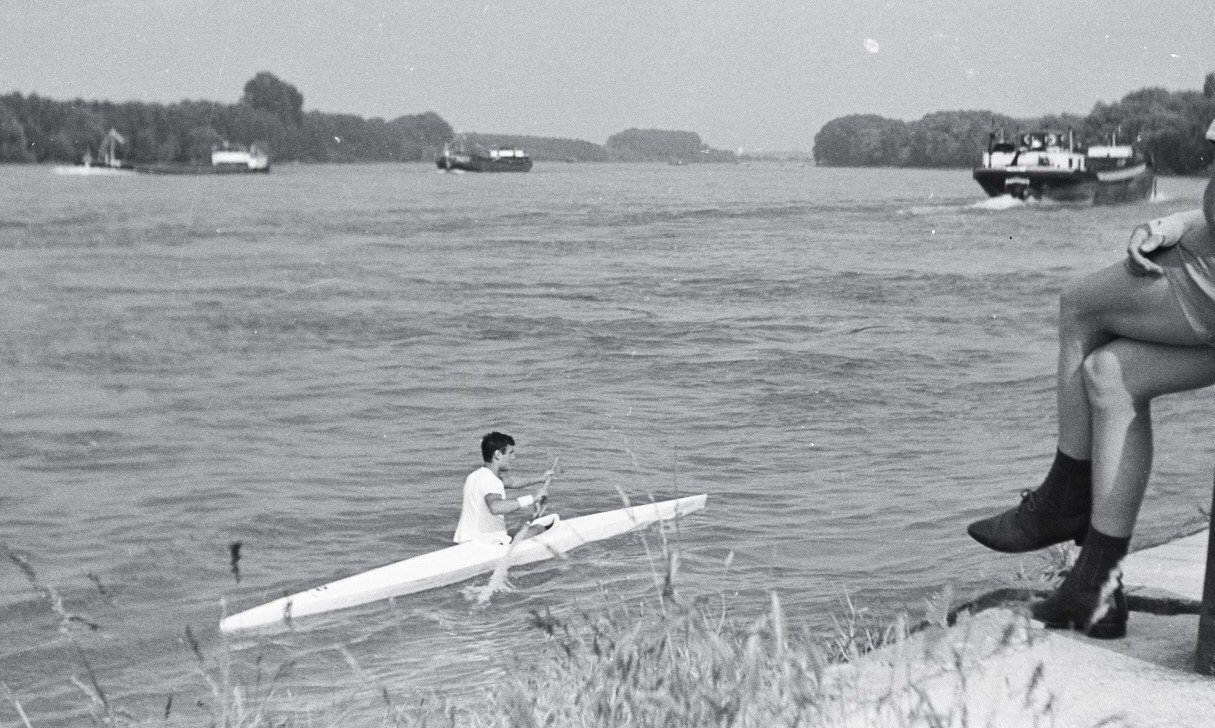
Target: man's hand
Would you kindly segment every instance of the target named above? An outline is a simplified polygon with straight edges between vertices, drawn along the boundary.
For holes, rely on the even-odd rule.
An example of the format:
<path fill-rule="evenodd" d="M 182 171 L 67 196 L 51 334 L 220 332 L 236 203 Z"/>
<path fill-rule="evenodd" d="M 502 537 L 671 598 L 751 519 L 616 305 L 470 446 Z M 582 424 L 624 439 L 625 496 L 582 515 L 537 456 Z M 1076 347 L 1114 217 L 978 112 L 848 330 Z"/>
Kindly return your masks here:
<path fill-rule="evenodd" d="M 1133 230 L 1127 247 L 1128 256 L 1125 262 L 1125 266 L 1132 275 L 1140 277 L 1147 276 L 1158 276 L 1163 274 L 1163 268 L 1148 258 L 1151 253 L 1171 246 L 1163 235 L 1152 233 L 1148 225 L 1140 225 Z"/>
<path fill-rule="evenodd" d="M 533 495 L 536 499 L 535 510 L 535 516 L 538 517 L 543 511 L 547 501 L 547 495 L 549 483 L 556 474 L 558 459 L 554 458 L 553 466 L 544 472 L 540 486 Z"/>

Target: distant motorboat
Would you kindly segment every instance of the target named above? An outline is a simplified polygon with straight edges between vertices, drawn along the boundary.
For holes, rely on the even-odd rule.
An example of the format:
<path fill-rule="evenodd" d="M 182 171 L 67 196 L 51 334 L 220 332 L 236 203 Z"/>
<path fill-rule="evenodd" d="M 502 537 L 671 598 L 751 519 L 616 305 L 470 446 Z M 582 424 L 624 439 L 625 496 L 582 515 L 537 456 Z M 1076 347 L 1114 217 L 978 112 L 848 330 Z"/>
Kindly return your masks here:
<path fill-rule="evenodd" d="M 1084 147 L 1075 141 L 1070 129 L 1066 134 L 1048 131 L 1020 134 L 1009 140 L 992 134 L 979 166 L 974 168 L 973 177 L 990 197 L 1008 195 L 1020 199 L 1048 199 L 1070 203 L 1113 204 L 1149 199 L 1155 187 L 1155 174 L 1149 162 L 1133 145 L 1119 144 L 1112 138 L 1110 144 Z"/>
<path fill-rule="evenodd" d="M 496 172 L 526 172 L 532 169 L 532 160 L 524 150 L 512 147 L 488 148 L 461 136 L 444 146 L 443 152 L 436 158 L 436 166 L 440 169 L 446 171 Z"/>

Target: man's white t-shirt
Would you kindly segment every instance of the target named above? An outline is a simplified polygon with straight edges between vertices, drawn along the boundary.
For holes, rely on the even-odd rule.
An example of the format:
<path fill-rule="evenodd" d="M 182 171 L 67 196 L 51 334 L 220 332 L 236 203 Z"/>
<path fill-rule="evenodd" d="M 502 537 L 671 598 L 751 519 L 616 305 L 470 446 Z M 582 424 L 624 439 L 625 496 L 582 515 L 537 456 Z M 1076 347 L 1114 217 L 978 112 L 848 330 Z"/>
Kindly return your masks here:
<path fill-rule="evenodd" d="M 483 540 L 500 541 L 508 537 L 504 516 L 492 514 L 485 500 L 485 495 L 492 494 L 505 497 L 504 483 L 488 467 L 481 467 L 468 475 L 464 485 L 462 511 L 453 538 L 457 544 L 473 540 Z"/>

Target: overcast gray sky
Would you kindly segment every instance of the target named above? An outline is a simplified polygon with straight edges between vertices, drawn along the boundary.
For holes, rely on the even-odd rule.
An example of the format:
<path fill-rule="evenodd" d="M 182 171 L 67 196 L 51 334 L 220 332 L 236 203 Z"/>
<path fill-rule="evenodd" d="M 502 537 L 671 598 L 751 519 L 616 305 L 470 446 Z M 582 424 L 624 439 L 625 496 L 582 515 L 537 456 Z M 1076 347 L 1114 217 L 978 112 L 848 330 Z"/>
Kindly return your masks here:
<path fill-rule="evenodd" d="M 434 110 L 458 130 L 571 137 L 599 142 L 628 127 L 694 130 L 712 147 L 810 150 L 820 125 L 835 117 L 858 112 L 911 120 L 936 110 L 985 109 L 1022 117 L 1062 111 L 1087 113 L 1097 101 L 1113 101 L 1143 86 L 1200 90 L 1205 74 L 1215 70 L 1215 0 L 1162 0 L 1140 3 L 1083 0 L 992 2 L 981 0 L 820 0 L 809 2 L 714 0 L 419 1 L 415 0 L 0 0 L 0 93 L 15 91 L 62 99 L 177 101 L 188 98 L 235 102 L 247 80 L 264 69 L 297 86 L 308 109 L 387 118 Z"/>

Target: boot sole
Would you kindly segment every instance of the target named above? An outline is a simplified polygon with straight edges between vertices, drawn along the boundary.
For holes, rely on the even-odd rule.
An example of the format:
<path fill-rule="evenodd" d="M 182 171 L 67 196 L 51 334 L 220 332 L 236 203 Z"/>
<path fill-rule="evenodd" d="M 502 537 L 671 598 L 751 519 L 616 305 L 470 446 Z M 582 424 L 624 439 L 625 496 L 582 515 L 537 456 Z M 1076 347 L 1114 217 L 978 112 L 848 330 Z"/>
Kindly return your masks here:
<path fill-rule="evenodd" d="M 977 521 L 968 525 L 967 532 L 975 541 L 992 550 L 1003 553 L 1025 553 L 1045 548 L 1070 541 L 1074 541 L 1077 546 L 1082 546 L 1089 526 L 1089 516 L 1085 515 L 1083 522 L 1078 522 L 1076 528 L 1068 533 L 1061 534 L 1056 538 L 1048 541 L 1013 547 L 993 541 L 975 530 L 975 526 L 983 521 Z"/>
<path fill-rule="evenodd" d="M 1032 545 L 1024 547 L 1010 548 L 984 538 L 969 527 L 967 532 L 975 541 L 989 549 L 1002 553 L 1027 553 L 1070 541 L 1074 541 L 1077 546 L 1082 546 L 1085 536 L 1084 532 L 1074 536 L 1067 535 L 1055 540 L 1039 545 Z"/>
<path fill-rule="evenodd" d="M 1107 640 L 1110 639 L 1120 639 L 1125 637 L 1127 633 L 1127 625 L 1124 621 L 1123 623 L 1111 623 L 1103 624 L 1099 623 L 1092 625 L 1086 633 L 1090 638 Z M 1077 627 L 1077 631 L 1085 631 Z"/>

